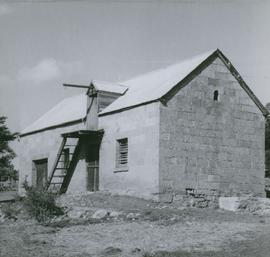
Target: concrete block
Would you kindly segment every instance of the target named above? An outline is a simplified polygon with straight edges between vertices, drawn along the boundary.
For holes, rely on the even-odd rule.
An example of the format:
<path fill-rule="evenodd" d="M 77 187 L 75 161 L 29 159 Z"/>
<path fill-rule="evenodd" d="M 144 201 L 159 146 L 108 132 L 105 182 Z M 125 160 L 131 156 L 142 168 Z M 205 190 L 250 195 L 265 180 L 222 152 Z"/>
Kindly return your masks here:
<path fill-rule="evenodd" d="M 230 211 L 237 211 L 238 207 L 239 209 L 240 202 L 240 198 L 238 197 L 220 197 L 219 200 L 219 208 L 222 209 Z"/>

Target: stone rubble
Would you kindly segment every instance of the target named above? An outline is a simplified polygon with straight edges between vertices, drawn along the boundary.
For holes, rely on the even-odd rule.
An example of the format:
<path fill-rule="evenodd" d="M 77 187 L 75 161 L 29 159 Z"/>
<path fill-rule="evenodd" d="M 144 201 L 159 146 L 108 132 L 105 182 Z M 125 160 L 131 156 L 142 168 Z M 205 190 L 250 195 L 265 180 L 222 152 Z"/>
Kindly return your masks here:
<path fill-rule="evenodd" d="M 215 195 L 211 196 L 203 195 L 173 195 L 171 202 L 150 202 L 145 205 L 147 209 L 141 209 L 133 205 L 125 210 L 113 205 L 107 205 L 105 201 L 111 201 L 113 200 L 112 196 L 102 194 L 93 196 L 86 194 L 62 196 L 56 200 L 60 206 L 64 207 L 65 215 L 59 217 L 55 217 L 52 221 L 54 223 L 65 223 L 88 222 L 92 223 L 124 221 L 146 220 L 157 221 L 162 218 L 172 222 L 176 220 L 183 219 L 181 211 L 190 208 L 216 208 L 220 207 L 220 209 L 229 210 L 220 206 L 219 205 L 222 198 L 230 202 L 229 197 L 219 197 Z M 270 215 L 270 199 L 266 198 L 260 198 L 251 195 L 244 197 L 233 197 L 237 199 L 237 205 L 233 204 L 231 211 L 246 212 L 257 215 Z M 3 210 L 0 209 L 0 222 L 2 223 L 7 220 Z M 179 210 L 179 213 L 175 213 L 172 215 L 167 212 L 168 209 L 172 209 Z M 101 201 L 107 208 L 102 207 Z M 136 199 L 132 199 L 134 202 Z M 119 197 L 117 198 L 119 202 Z"/>
<path fill-rule="evenodd" d="M 92 218 L 97 219 L 102 219 L 106 217 L 110 216 L 110 212 L 108 210 L 100 209 L 96 211 L 95 212 L 92 216 Z"/>
<path fill-rule="evenodd" d="M 240 198 L 240 201 L 238 210 L 240 211 L 244 211 L 257 215 L 270 215 L 270 199 L 268 198 L 250 197 L 246 197 L 248 198 Z"/>

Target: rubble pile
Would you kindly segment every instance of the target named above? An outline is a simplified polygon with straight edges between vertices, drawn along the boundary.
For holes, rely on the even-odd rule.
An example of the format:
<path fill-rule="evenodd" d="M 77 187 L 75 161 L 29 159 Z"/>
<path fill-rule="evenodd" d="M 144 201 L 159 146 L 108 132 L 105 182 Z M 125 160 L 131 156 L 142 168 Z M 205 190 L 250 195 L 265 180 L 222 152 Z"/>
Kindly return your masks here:
<path fill-rule="evenodd" d="M 160 196 L 160 201 L 165 203 L 169 203 L 179 208 L 191 208 L 189 207 L 198 208 L 218 208 L 218 197 L 214 195 L 210 196 L 202 194 L 196 194 L 192 195 L 172 195 L 169 197 L 167 197 L 163 195 Z"/>
<path fill-rule="evenodd" d="M 250 196 L 234 197 L 220 197 L 219 200 L 219 207 L 222 209 L 230 211 L 239 212 L 244 212 L 257 215 L 270 215 L 270 199 L 268 198 L 256 197 L 252 195 L 248 195 Z"/>
<path fill-rule="evenodd" d="M 270 215 L 270 199 L 268 198 L 250 197 L 246 197 L 248 198 L 240 198 L 239 206 L 238 210 L 241 211 L 245 211 L 253 214 L 260 215 Z"/>

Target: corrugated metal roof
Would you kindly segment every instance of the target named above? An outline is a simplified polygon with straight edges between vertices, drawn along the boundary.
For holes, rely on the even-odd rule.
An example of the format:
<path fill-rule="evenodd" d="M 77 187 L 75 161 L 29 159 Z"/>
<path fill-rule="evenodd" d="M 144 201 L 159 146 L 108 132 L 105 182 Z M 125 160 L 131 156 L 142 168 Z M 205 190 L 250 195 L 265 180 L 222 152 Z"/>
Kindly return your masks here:
<path fill-rule="evenodd" d="M 87 97 L 85 94 L 81 94 L 67 98 L 63 100 L 58 104 L 50 110 L 43 115 L 37 120 L 21 132 L 21 135 L 26 134 L 44 129 L 55 126 L 85 118 L 86 114 L 87 102 Z"/>
<path fill-rule="evenodd" d="M 122 96 L 121 96 L 111 104 L 103 110 L 100 114 L 104 114 L 129 107 L 148 102 L 158 99 L 168 92 L 173 87 L 179 82 L 183 79 L 199 65 L 208 57 L 216 51 L 209 51 L 204 53 L 165 68 L 153 71 L 123 82 L 118 83 L 128 87 L 127 92 Z"/>

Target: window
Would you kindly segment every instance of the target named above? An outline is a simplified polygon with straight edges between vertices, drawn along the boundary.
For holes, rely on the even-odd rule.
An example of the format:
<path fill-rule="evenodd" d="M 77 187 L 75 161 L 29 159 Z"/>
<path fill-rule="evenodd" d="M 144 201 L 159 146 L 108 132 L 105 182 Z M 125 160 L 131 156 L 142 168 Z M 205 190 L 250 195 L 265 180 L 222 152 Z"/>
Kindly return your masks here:
<path fill-rule="evenodd" d="M 218 101 L 219 99 L 219 94 L 218 90 L 215 90 L 214 92 L 213 99 L 214 101 Z"/>
<path fill-rule="evenodd" d="M 116 167 L 119 168 L 123 167 L 127 167 L 128 161 L 128 139 L 126 138 L 121 139 L 117 140 L 116 159 Z"/>

